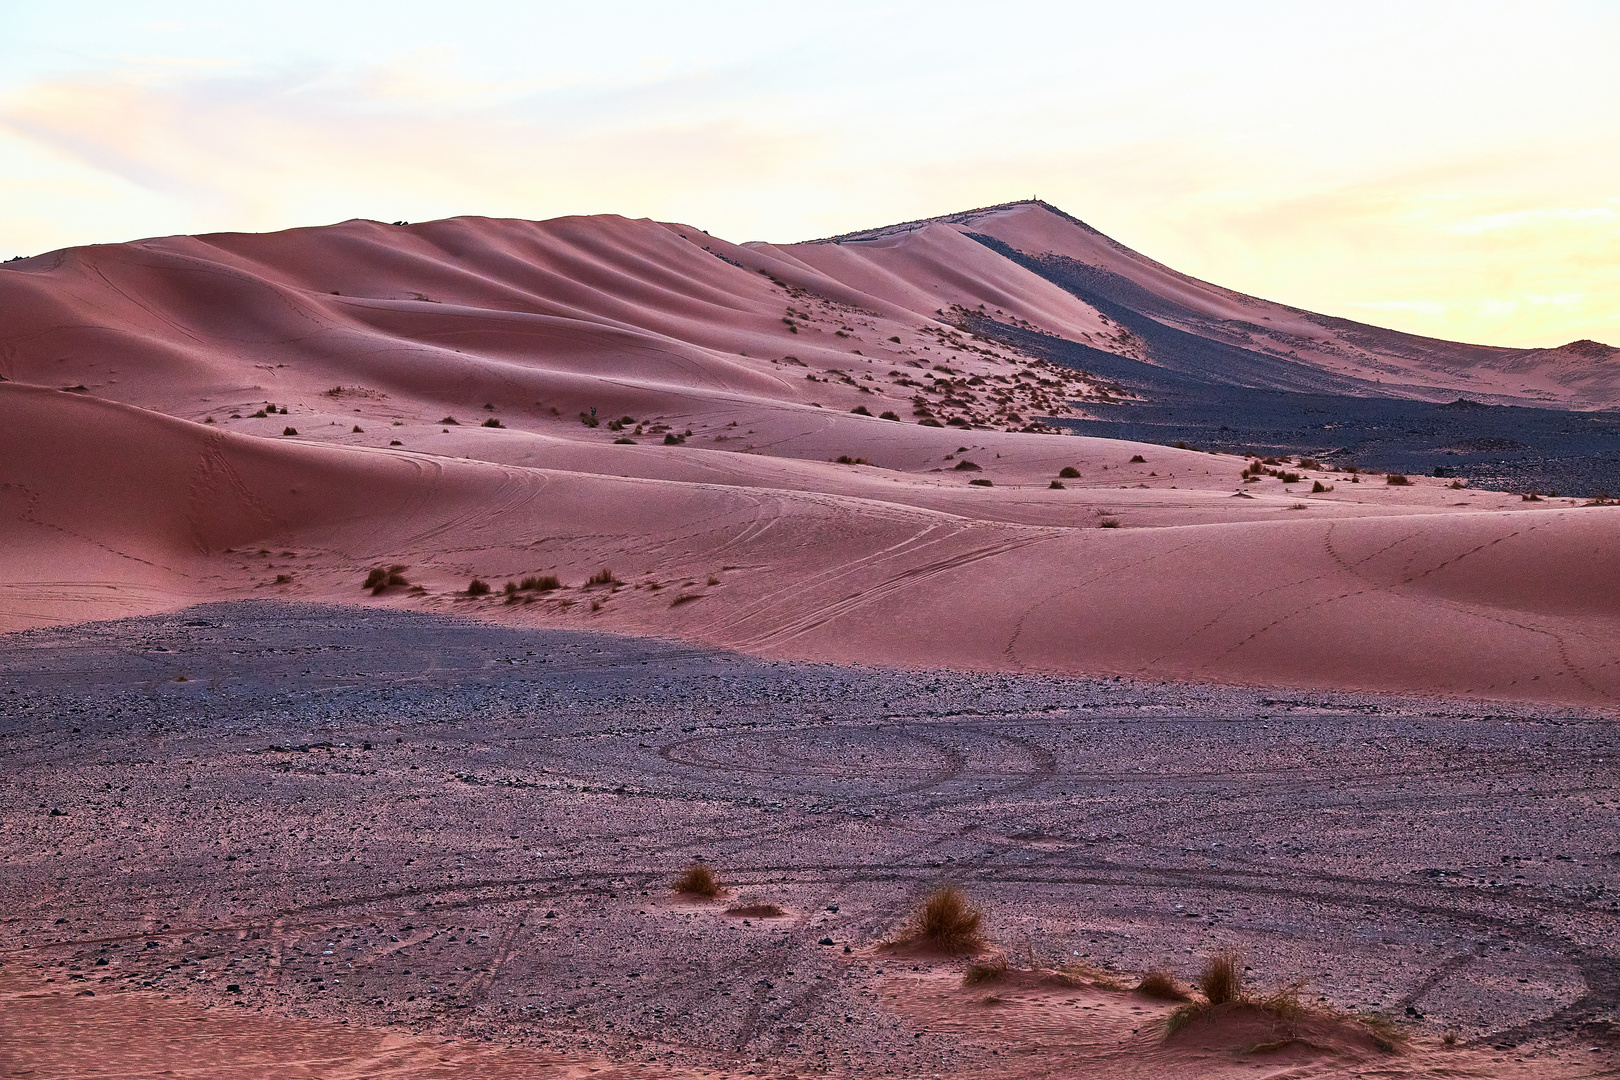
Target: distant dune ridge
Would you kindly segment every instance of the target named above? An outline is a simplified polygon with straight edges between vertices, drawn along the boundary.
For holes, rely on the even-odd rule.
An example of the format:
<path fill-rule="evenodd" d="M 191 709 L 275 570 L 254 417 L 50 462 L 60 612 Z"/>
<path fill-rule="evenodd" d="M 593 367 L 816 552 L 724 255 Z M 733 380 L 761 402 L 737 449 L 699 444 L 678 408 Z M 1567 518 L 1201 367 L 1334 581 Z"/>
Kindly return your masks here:
<path fill-rule="evenodd" d="M 1151 391 L 1041 358 L 1045 342 L 1232 388 L 1597 409 L 1620 406 L 1620 352 L 1598 342 L 1529 351 L 1441 342 L 1328 318 L 1233 293 L 1163 268 L 1041 202 L 1023 202 L 804 244 L 732 244 L 687 226 L 602 216 L 538 222 L 465 218 L 399 227 L 360 221 L 273 234 L 179 237 L 70 249 L 4 265 L 0 284 L 0 630 L 173 609 L 196 601 L 251 596 L 398 606 L 532 624 L 669 636 L 770 655 L 885 663 L 1423 691 L 1614 705 L 1619 687 L 1620 508 L 1466 488 L 1425 476 L 1402 485 L 1321 462 L 1278 461 L 1249 483 L 1242 457 L 1057 433 L 1057 426 Z M 368 570 L 396 564 L 414 588 L 362 591 Z M 555 574 L 561 589 L 521 588 L 524 577 Z M 487 598 L 465 594 L 474 576 L 493 585 Z M 604 567 L 619 584 L 585 584 Z"/>

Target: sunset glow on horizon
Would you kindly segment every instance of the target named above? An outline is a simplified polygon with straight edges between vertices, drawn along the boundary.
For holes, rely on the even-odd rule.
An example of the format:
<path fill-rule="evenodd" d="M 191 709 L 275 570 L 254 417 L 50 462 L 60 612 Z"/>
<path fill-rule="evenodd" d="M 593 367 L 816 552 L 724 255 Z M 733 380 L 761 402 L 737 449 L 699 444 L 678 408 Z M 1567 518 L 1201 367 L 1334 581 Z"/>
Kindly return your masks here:
<path fill-rule="evenodd" d="M 1037 196 L 1168 266 L 1224 286 L 1315 311 L 1453 340 L 1546 347 L 1585 337 L 1620 345 L 1620 7 L 1595 0 L 1537 3 L 1374 0 L 1353 6 L 1275 3 L 1020 4 L 600 5 L 275 3 L 220 6 L 189 0 L 124 5 L 70 0 L 56 5 L 0 4 L 0 259 L 67 246 L 175 233 L 276 229 L 356 218 L 422 220 L 463 214 L 539 218 L 603 212 L 681 221 L 733 240 L 795 241 Z"/>

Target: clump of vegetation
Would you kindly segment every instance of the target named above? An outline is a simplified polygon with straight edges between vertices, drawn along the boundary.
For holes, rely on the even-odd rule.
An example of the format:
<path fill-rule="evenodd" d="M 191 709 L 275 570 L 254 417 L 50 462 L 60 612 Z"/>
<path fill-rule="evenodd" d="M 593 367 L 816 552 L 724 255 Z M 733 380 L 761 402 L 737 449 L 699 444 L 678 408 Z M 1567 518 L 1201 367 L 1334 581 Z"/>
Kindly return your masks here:
<path fill-rule="evenodd" d="M 971 471 L 976 472 L 981 470 L 980 466 L 968 460 L 965 459 L 958 462 L 953 468 L 957 471 Z"/>
<path fill-rule="evenodd" d="M 519 590 L 541 592 L 556 590 L 562 587 L 559 579 L 554 575 L 524 577 L 519 584 Z"/>
<path fill-rule="evenodd" d="M 291 575 L 287 574 L 278 574 L 275 579 L 275 584 L 281 585 L 290 583 L 292 579 Z"/>
<path fill-rule="evenodd" d="M 289 426 L 284 428 L 283 435 L 286 436 L 294 436 L 298 435 L 298 430 L 294 427 Z"/>
<path fill-rule="evenodd" d="M 720 895 L 722 890 L 719 880 L 709 867 L 701 863 L 693 862 L 673 883 L 673 888 L 680 893 L 693 896 L 714 897 Z"/>
<path fill-rule="evenodd" d="M 408 566 L 397 564 L 387 567 L 376 567 L 369 571 L 362 588 L 371 590 L 373 595 L 379 595 L 391 587 L 410 585 L 404 574 Z"/>
<path fill-rule="evenodd" d="M 1145 973 L 1135 989 L 1138 994 L 1160 1000 L 1188 1001 L 1191 997 L 1178 983 L 1169 971 L 1162 969 L 1156 969 Z"/>
<path fill-rule="evenodd" d="M 1333 490 L 1328 486 L 1323 484 L 1320 480 L 1315 480 L 1311 490 L 1313 494 L 1325 493 Z"/>
<path fill-rule="evenodd" d="M 1386 475 L 1385 480 L 1387 485 L 1392 486 L 1410 486 L 1410 481 L 1408 477 L 1403 474 L 1391 472 Z"/>
<path fill-rule="evenodd" d="M 899 421 L 900 417 L 893 411 L 886 411 L 881 413 L 879 418 L 891 421 Z"/>
<path fill-rule="evenodd" d="M 363 433 L 363 429 L 358 425 L 354 425 L 351 433 Z"/>
<path fill-rule="evenodd" d="M 1098 523 L 1098 527 L 1104 529 L 1117 529 L 1122 527 L 1121 522 L 1118 518 L 1108 517 L 1104 517 Z"/>
<path fill-rule="evenodd" d="M 1532 491 L 1532 492 L 1521 494 L 1521 501 L 1532 502 L 1542 501 L 1542 500 L 1538 493 Z"/>
<path fill-rule="evenodd" d="M 504 427 L 500 420 L 491 416 L 483 422 L 481 426 L 488 428 L 500 428 Z"/>
<path fill-rule="evenodd" d="M 491 591 L 491 587 L 485 582 L 474 577 L 469 584 L 466 591 L 467 595 L 472 596 L 481 596 L 488 595 Z"/>
<path fill-rule="evenodd" d="M 1146 463 L 1144 455 L 1139 454 L 1131 456 L 1129 463 Z"/>
<path fill-rule="evenodd" d="M 581 411 L 579 415 L 581 423 L 590 428 L 595 428 L 599 426 L 600 422 L 596 416 L 592 413 Z"/>
<path fill-rule="evenodd" d="M 999 981 L 1005 978 L 1009 969 L 1007 958 L 1003 955 L 999 954 L 986 961 L 971 963 L 963 971 L 962 986 L 970 986 Z"/>
<path fill-rule="evenodd" d="M 598 586 L 623 584 L 613 574 L 609 568 L 603 567 L 589 577 L 586 582 L 586 586 Z"/>
<path fill-rule="evenodd" d="M 1059 478 L 1064 479 L 1076 479 L 1082 477 L 1077 468 L 1070 466 L 1065 466 L 1058 473 Z"/>
<path fill-rule="evenodd" d="M 1243 995 L 1242 974 L 1243 968 L 1241 955 L 1230 952 L 1222 952 L 1208 958 L 1198 980 L 1198 988 L 1212 1006 L 1240 1000 Z"/>
<path fill-rule="evenodd" d="M 1049 484 L 1049 489 L 1061 490 L 1065 489 L 1065 485 L 1059 480 L 1052 480 Z"/>
<path fill-rule="evenodd" d="M 773 903 L 749 903 L 728 908 L 726 914 L 737 917 L 752 918 L 778 918 L 787 915 L 786 911 L 778 905 Z"/>
<path fill-rule="evenodd" d="M 990 479 L 984 478 L 976 478 L 969 481 L 970 486 L 993 487 L 993 483 Z"/>
<path fill-rule="evenodd" d="M 636 445 L 635 440 L 627 437 L 622 437 L 614 440 L 614 444 L 619 445 Z"/>
<path fill-rule="evenodd" d="M 866 459 L 858 457 L 852 457 L 848 455 L 841 455 L 834 460 L 839 464 L 862 465 L 871 465 L 871 462 Z"/>
<path fill-rule="evenodd" d="M 963 952 L 974 950 L 984 944 L 980 932 L 984 912 L 970 903 L 965 893 L 955 885 L 943 885 L 930 894 L 916 913 L 908 935 L 909 939 L 946 951 Z"/>
<path fill-rule="evenodd" d="M 852 414 L 866 416 L 872 416 L 871 412 L 863 405 L 859 405 L 851 410 Z"/>
<path fill-rule="evenodd" d="M 667 446 L 684 444 L 685 440 L 685 436 L 671 432 L 664 436 L 663 445 Z"/>
<path fill-rule="evenodd" d="M 447 416 L 438 422 L 443 425 L 459 426 L 458 421 L 452 416 Z"/>

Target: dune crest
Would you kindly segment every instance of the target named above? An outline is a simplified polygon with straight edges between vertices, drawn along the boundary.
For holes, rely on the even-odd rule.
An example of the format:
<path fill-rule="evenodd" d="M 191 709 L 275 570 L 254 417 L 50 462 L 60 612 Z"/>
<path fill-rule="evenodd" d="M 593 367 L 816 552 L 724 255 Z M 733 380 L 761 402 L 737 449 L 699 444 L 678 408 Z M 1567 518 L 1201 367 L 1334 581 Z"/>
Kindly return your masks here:
<path fill-rule="evenodd" d="M 1058 340 L 1150 367 L 1178 361 L 1119 317 L 1119 296 L 1150 297 L 1164 326 L 1262 358 L 1230 378 L 1350 380 L 1399 367 L 1404 392 L 1442 402 L 1460 396 L 1443 375 L 1466 364 L 1479 385 L 1507 370 L 1571 404 L 1613 401 L 1608 347 L 1586 342 L 1538 352 L 1428 342 L 1271 305 L 1174 274 L 1041 203 L 1022 203 L 803 245 L 731 244 L 688 226 L 605 217 L 535 222 L 466 218 L 408 226 L 360 222 L 274 234 L 166 238 L 44 254 L 0 270 L 0 630 L 171 609 L 201 600 L 255 596 L 408 607 L 501 620 L 683 638 L 773 656 L 898 664 L 1439 692 L 1615 705 L 1620 673 L 1606 646 L 1620 631 L 1620 589 L 1604 571 L 1617 557 L 1616 508 L 1463 488 L 1429 477 L 1401 485 L 1327 464 L 1289 462 L 1251 480 L 1243 457 L 1056 433 L 1058 423 L 1133 394 L 1107 377 L 1044 360 L 1034 345 Z M 374 597 L 360 586 L 371 568 L 401 565 L 413 587 Z M 486 598 L 466 593 L 474 577 L 494 586 Z M 553 574 L 559 589 L 520 587 Z M 617 584 L 586 581 L 606 567 Z"/>

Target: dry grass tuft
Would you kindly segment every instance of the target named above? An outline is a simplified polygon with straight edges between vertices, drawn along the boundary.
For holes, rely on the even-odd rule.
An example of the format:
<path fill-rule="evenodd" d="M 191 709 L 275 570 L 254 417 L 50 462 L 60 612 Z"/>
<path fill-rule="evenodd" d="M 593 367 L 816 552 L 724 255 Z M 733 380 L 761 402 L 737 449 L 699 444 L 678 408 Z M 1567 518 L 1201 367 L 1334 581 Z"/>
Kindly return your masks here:
<path fill-rule="evenodd" d="M 1217 953 L 1207 960 L 1198 980 L 1198 987 L 1210 1005 L 1217 1005 L 1243 999 L 1242 975 L 1242 957 L 1234 952 Z"/>
<path fill-rule="evenodd" d="M 754 903 L 744 905 L 734 906 L 726 910 L 726 915 L 749 918 L 777 918 L 785 916 L 787 912 L 778 905 L 771 903 Z"/>
<path fill-rule="evenodd" d="M 614 585 L 622 583 L 613 576 L 612 572 L 608 567 L 603 567 L 588 578 L 586 582 L 586 586 Z"/>
<path fill-rule="evenodd" d="M 1008 972 L 1008 962 L 1005 956 L 999 954 L 987 961 L 972 963 L 965 968 L 962 979 L 962 986 L 970 986 L 999 981 L 1005 978 Z"/>
<path fill-rule="evenodd" d="M 1190 996 L 1178 983 L 1168 970 L 1156 969 L 1145 973 L 1135 989 L 1138 994 L 1160 1000 L 1180 1001 L 1184 1002 L 1189 1000 Z"/>
<path fill-rule="evenodd" d="M 470 581 L 466 591 L 467 595 L 472 596 L 481 596 L 488 595 L 491 590 L 489 584 L 480 579 L 475 578 Z"/>
<path fill-rule="evenodd" d="M 520 590 L 541 592 L 557 590 L 562 587 L 559 579 L 554 575 L 546 575 L 544 576 L 533 576 L 525 577 L 519 584 Z"/>
<path fill-rule="evenodd" d="M 374 595 L 379 595 L 391 587 L 409 585 L 408 581 L 402 574 L 408 568 L 400 563 L 387 567 L 376 567 L 369 572 L 362 588 L 370 589 Z"/>
<path fill-rule="evenodd" d="M 911 938 L 943 950 L 962 952 L 977 948 L 984 943 L 980 933 L 983 916 L 982 911 L 971 904 L 962 890 L 954 885 L 944 885 L 932 892 L 915 915 Z"/>
<path fill-rule="evenodd" d="M 717 877 L 709 867 L 701 863 L 693 863 L 674 881 L 673 888 L 678 892 L 689 895 L 708 897 L 719 896 L 722 890 Z"/>

